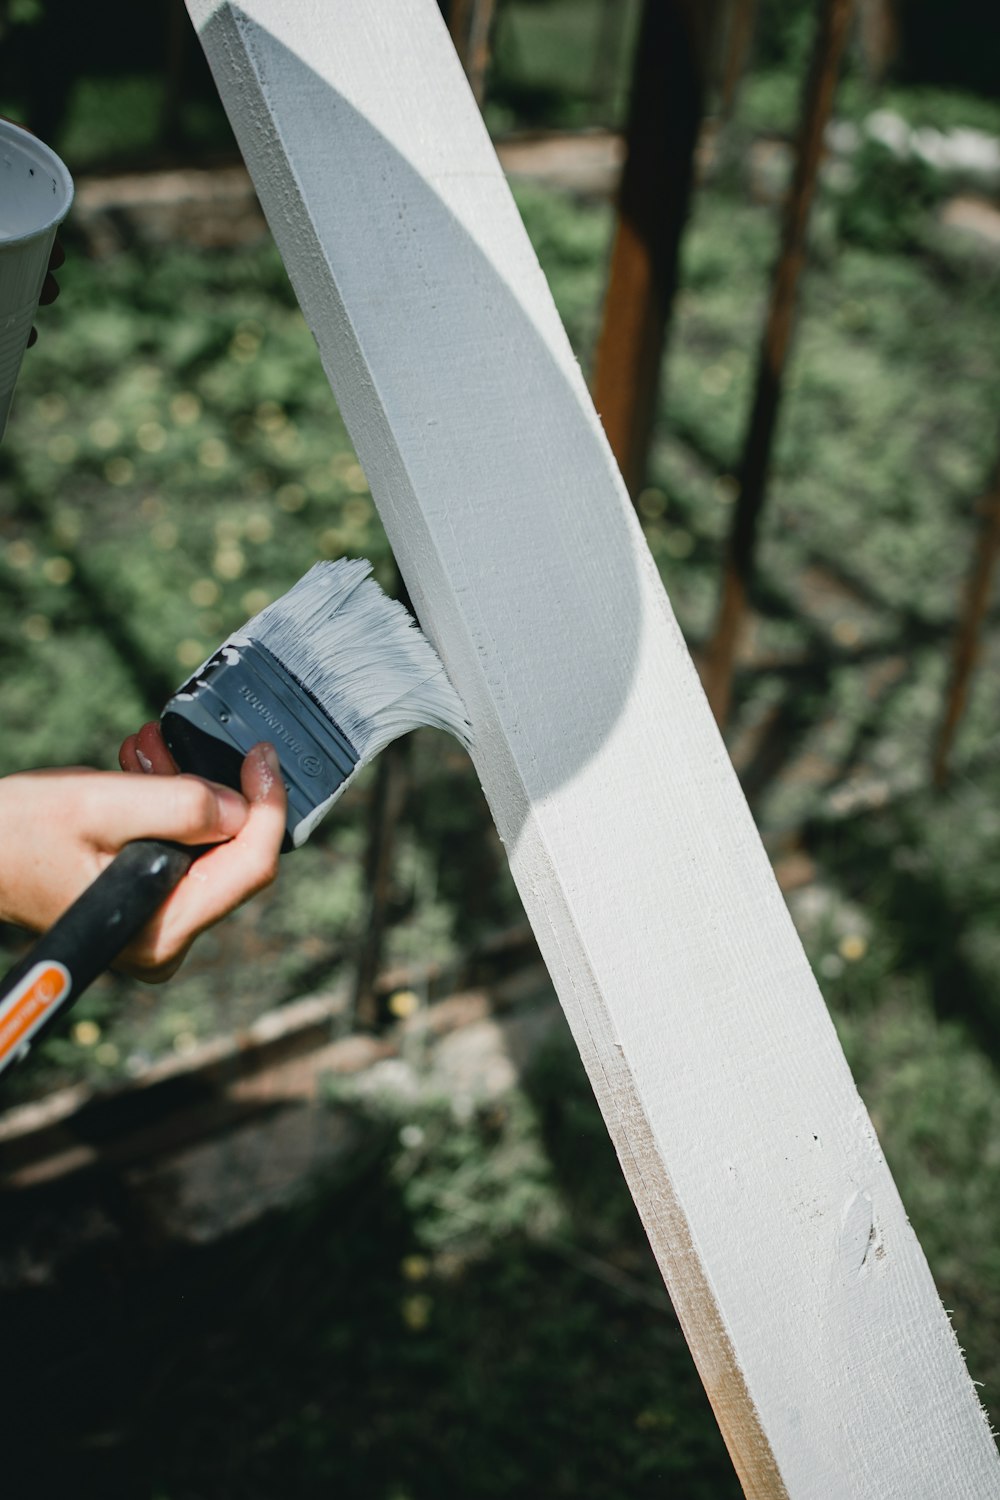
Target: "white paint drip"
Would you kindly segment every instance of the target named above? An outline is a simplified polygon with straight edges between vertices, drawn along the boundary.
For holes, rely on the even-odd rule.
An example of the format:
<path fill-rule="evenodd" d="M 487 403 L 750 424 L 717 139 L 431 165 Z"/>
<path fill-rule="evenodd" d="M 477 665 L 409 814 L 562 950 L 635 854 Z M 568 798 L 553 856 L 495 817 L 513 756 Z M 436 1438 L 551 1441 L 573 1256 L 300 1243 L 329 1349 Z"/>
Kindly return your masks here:
<path fill-rule="evenodd" d="M 258 755 L 258 788 L 253 800 L 258 803 L 267 800 L 274 785 L 275 781 L 274 773 L 267 760 L 263 755 Z"/>

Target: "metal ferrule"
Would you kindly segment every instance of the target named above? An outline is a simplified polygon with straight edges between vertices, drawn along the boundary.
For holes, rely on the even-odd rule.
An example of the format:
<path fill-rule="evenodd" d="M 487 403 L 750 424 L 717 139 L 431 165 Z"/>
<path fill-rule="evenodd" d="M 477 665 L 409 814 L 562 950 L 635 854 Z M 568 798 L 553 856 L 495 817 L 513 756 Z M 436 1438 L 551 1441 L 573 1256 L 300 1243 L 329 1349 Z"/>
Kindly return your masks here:
<path fill-rule="evenodd" d="M 360 760 L 354 746 L 288 671 L 259 642 L 224 646 L 167 704 L 161 719 L 165 742 L 181 769 L 239 787 L 239 766 L 251 747 L 266 740 L 276 747 L 288 795 L 288 836 L 318 808 L 336 794 Z"/>

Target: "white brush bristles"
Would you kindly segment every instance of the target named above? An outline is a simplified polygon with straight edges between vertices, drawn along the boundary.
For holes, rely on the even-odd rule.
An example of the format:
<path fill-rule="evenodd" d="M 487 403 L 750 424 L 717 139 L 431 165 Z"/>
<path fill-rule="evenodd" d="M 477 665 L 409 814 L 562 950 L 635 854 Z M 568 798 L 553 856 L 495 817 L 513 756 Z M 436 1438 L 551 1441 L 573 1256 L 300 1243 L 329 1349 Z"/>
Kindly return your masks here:
<path fill-rule="evenodd" d="M 318 562 L 284 595 L 251 619 L 230 641 L 235 646 L 249 640 L 260 643 L 299 682 L 352 743 L 363 765 L 375 757 L 389 742 L 422 725 L 444 729 L 469 746 L 470 732 L 464 709 L 432 647 L 402 605 L 388 598 L 371 576 L 371 564 L 365 559 Z"/>

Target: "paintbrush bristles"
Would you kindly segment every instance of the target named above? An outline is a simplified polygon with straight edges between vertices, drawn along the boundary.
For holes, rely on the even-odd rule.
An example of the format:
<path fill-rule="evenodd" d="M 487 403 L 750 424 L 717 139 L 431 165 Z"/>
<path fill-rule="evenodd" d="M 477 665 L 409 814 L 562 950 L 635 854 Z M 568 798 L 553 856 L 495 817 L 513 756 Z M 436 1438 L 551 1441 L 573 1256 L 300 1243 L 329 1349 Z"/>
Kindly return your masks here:
<path fill-rule="evenodd" d="M 471 736 L 463 705 L 448 680 L 440 660 L 403 606 L 388 598 L 373 579 L 367 559 L 318 562 L 293 588 L 254 617 L 230 641 L 235 646 L 250 640 L 261 643 L 304 688 L 350 740 L 363 764 L 371 760 L 390 742 L 422 724 L 447 730 L 467 746 Z"/>

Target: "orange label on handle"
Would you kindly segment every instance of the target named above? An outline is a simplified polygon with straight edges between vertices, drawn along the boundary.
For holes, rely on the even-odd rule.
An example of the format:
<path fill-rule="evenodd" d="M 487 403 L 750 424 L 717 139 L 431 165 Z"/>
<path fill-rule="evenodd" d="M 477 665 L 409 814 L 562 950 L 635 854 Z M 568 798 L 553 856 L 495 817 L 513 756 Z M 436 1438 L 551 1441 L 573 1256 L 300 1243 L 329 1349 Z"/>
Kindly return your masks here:
<path fill-rule="evenodd" d="M 72 983 L 69 971 L 61 964 L 54 961 L 46 961 L 35 965 L 0 1006 L 0 1065 L 42 1025 L 52 1011 L 69 993 Z"/>

